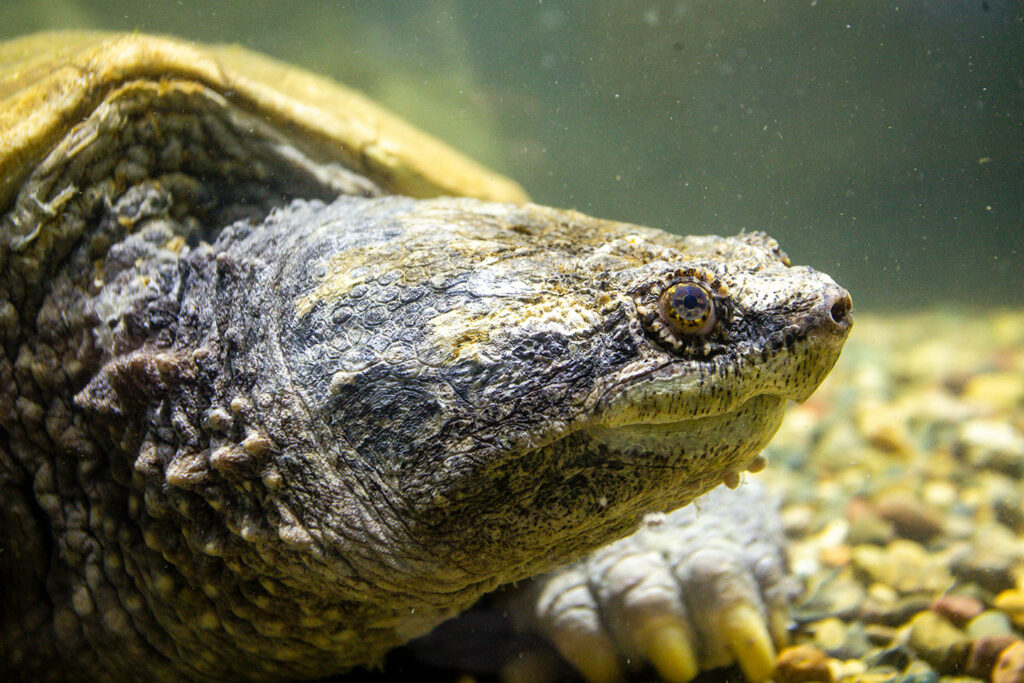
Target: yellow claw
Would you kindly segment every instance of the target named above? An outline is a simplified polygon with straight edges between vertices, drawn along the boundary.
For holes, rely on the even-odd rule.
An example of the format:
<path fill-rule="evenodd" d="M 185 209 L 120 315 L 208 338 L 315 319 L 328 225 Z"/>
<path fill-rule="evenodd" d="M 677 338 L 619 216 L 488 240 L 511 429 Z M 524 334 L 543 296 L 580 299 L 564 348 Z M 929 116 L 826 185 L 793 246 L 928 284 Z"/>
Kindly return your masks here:
<path fill-rule="evenodd" d="M 589 683 L 618 683 L 624 679 L 623 675 L 614 652 L 609 652 L 602 649 L 590 653 L 581 660 L 574 662 L 578 670 Z"/>
<path fill-rule="evenodd" d="M 729 609 L 723 616 L 724 635 L 727 642 L 747 680 L 751 683 L 760 683 L 769 679 L 775 667 L 776 653 L 762 616 L 756 609 L 747 604 L 740 604 Z"/>
<path fill-rule="evenodd" d="M 593 633 L 585 634 L 576 633 L 564 639 L 555 636 L 555 644 L 563 656 L 572 664 L 588 683 L 618 683 L 625 680 L 618 661 L 616 648 L 612 642 L 602 635 Z"/>
<path fill-rule="evenodd" d="M 644 653 L 663 679 L 671 683 L 687 683 L 699 674 L 699 666 L 688 634 L 685 628 L 673 620 L 663 620 L 659 619 L 646 625 L 641 629 L 640 642 Z"/>
<path fill-rule="evenodd" d="M 789 645 L 789 628 L 791 619 L 788 607 L 775 607 L 769 609 L 768 626 L 772 641 L 774 644 L 776 651 L 780 651 Z"/>

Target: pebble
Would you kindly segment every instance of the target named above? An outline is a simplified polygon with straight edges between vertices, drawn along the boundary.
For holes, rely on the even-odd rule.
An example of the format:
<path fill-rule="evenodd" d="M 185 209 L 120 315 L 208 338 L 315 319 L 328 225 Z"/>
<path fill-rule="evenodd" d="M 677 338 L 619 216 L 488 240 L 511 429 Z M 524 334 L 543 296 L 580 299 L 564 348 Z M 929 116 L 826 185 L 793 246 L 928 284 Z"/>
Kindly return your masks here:
<path fill-rule="evenodd" d="M 905 594 L 923 591 L 939 593 L 952 584 L 952 577 L 945 568 L 945 558 L 931 555 L 918 543 L 904 539 L 896 539 L 883 548 L 864 544 L 853 547 L 852 560 L 854 567 L 866 573 L 872 580 L 889 585 L 899 592 Z"/>
<path fill-rule="evenodd" d="M 1008 495 L 999 497 L 994 499 L 994 506 L 997 520 L 1011 529 L 1018 534 L 1024 533 L 1024 503 L 1015 491 Z"/>
<path fill-rule="evenodd" d="M 941 673 L 952 673 L 958 670 L 966 660 L 970 647 L 970 643 L 965 634 L 933 611 L 925 611 L 918 614 L 911 620 L 908 643 L 913 652 Z"/>
<path fill-rule="evenodd" d="M 1018 641 L 1002 651 L 992 672 L 991 683 L 1024 683 L 1024 641 Z"/>
<path fill-rule="evenodd" d="M 864 601 L 860 614 L 862 621 L 874 624 L 880 624 L 893 627 L 903 625 L 916 614 L 929 608 L 932 600 L 925 594 L 919 594 L 900 598 L 887 602 L 876 601 L 877 598 L 872 597 Z"/>
<path fill-rule="evenodd" d="M 857 425 L 860 432 L 872 446 L 884 452 L 899 456 L 914 452 L 914 443 L 907 424 L 906 416 L 892 410 L 890 406 L 879 403 L 864 407 L 858 416 Z"/>
<path fill-rule="evenodd" d="M 898 632 L 897 629 L 885 625 L 868 623 L 864 625 L 865 636 L 870 643 L 877 646 L 886 646 L 892 643 L 897 636 Z"/>
<path fill-rule="evenodd" d="M 800 537 L 808 534 L 812 530 L 815 514 L 814 508 L 807 504 L 793 504 L 782 507 L 780 515 L 784 531 L 787 537 Z"/>
<path fill-rule="evenodd" d="M 1002 636 L 1012 634 L 1013 630 L 1010 618 L 1004 612 L 996 610 L 986 610 L 971 620 L 964 627 L 965 633 L 972 638 L 979 638 L 991 636 Z"/>
<path fill-rule="evenodd" d="M 846 639 L 846 627 L 843 621 L 836 617 L 829 617 L 813 624 L 809 625 L 808 629 L 813 633 L 813 641 L 814 645 L 834 656 L 836 651 L 842 647 Z"/>
<path fill-rule="evenodd" d="M 802 621 L 811 621 L 820 619 L 826 616 L 834 616 L 846 619 L 856 616 L 865 598 L 865 590 L 858 582 L 853 579 L 850 572 L 846 571 L 835 574 L 822 583 L 798 605 L 794 608 L 793 613 Z"/>
<path fill-rule="evenodd" d="M 808 630 L 813 632 L 813 644 L 824 651 L 830 656 L 841 659 L 850 659 L 864 656 L 871 647 L 862 624 L 856 622 L 849 624 L 836 617 L 830 617 L 808 626 Z"/>
<path fill-rule="evenodd" d="M 846 514 L 850 524 L 847 539 L 850 544 L 856 545 L 863 544 L 884 545 L 891 541 L 895 535 L 895 527 L 893 523 L 882 518 L 870 503 L 862 499 L 856 499 L 848 505 Z"/>
<path fill-rule="evenodd" d="M 987 418 L 977 418 L 961 424 L 957 434 L 956 449 L 959 455 L 977 468 L 989 468 L 1013 474 L 1019 474 L 1024 468 L 1024 435 L 1011 424 L 1003 420 Z M 1019 377 L 1018 383 L 1024 384 Z"/>
<path fill-rule="evenodd" d="M 775 671 L 772 677 L 776 683 L 807 683 L 811 682 L 832 683 L 833 675 L 826 653 L 820 649 L 804 644 L 789 647 L 780 652 L 777 658 Z"/>
<path fill-rule="evenodd" d="M 876 650 L 864 657 L 864 662 L 874 669 L 885 668 L 889 668 L 895 671 L 902 671 L 910 664 L 913 659 L 913 654 L 904 644 L 897 644 L 891 646 Z"/>
<path fill-rule="evenodd" d="M 951 482 L 943 480 L 933 480 L 926 483 L 922 489 L 922 499 L 928 504 L 935 506 L 946 508 L 953 506 L 957 501 L 958 495 L 957 487 Z"/>
<path fill-rule="evenodd" d="M 1024 628 L 1024 592 L 1018 589 L 1010 589 L 1003 592 L 996 596 L 993 605 L 998 609 L 1007 614 L 1015 626 L 1019 628 Z"/>
<path fill-rule="evenodd" d="M 928 542 L 943 530 L 943 516 L 938 510 L 926 505 L 916 498 L 900 493 L 884 495 L 876 504 L 876 508 L 881 518 L 892 523 L 897 533 L 902 537 L 923 543 Z"/>
<path fill-rule="evenodd" d="M 843 683 L 893 683 L 896 679 L 898 675 L 894 672 L 889 672 L 871 671 L 843 680 Z"/>
<path fill-rule="evenodd" d="M 838 546 L 821 548 L 819 554 L 819 558 L 822 564 L 826 566 L 837 567 L 844 567 L 850 564 L 852 557 L 851 546 L 843 544 Z"/>
<path fill-rule="evenodd" d="M 990 372 L 975 375 L 968 380 L 964 386 L 962 396 L 968 400 L 1005 409 L 1010 409 L 1019 406 L 1024 397 L 1024 385 L 1018 372 Z"/>
<path fill-rule="evenodd" d="M 1002 652 L 1015 643 L 1020 642 L 1016 635 L 1000 635 L 979 638 L 972 643 L 969 655 L 965 664 L 964 673 L 975 678 L 988 679 L 991 675 L 996 663 Z"/>
<path fill-rule="evenodd" d="M 931 609 L 944 617 L 954 625 L 958 627 L 963 627 L 970 621 L 984 612 L 984 604 L 977 598 L 963 595 L 947 594 L 941 596 L 932 603 Z"/>
<path fill-rule="evenodd" d="M 853 678 L 865 674 L 867 670 L 867 666 L 863 661 L 857 659 L 843 660 L 831 660 L 833 678 L 838 681 L 847 681 Z"/>
<path fill-rule="evenodd" d="M 929 670 L 915 671 L 909 670 L 902 675 L 892 678 L 892 683 L 937 683 L 940 679 L 937 673 Z"/>
<path fill-rule="evenodd" d="M 1014 584 L 1014 567 L 1021 558 L 1003 543 L 993 543 L 993 539 L 989 539 L 989 544 L 977 544 L 965 549 L 951 560 L 950 567 L 954 575 L 964 580 L 976 583 L 988 590 L 995 593 L 1011 588 Z"/>

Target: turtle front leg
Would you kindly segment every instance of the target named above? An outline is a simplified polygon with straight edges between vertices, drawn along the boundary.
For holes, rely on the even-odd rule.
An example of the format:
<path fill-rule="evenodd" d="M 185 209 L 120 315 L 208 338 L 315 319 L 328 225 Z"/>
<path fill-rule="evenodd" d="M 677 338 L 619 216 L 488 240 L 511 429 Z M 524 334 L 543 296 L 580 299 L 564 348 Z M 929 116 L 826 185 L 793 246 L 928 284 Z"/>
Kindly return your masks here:
<path fill-rule="evenodd" d="M 749 681 L 767 681 L 774 667 L 776 649 L 785 645 L 789 603 L 795 593 L 795 580 L 788 575 L 776 503 L 758 482 L 750 482 L 734 491 L 717 488 L 691 505 L 666 515 L 651 515 L 635 534 L 601 549 L 584 560 L 542 578 L 533 611 L 539 629 L 547 634 L 560 653 L 591 683 L 622 680 L 624 668 L 650 663 L 666 681 L 689 681 L 701 671 L 737 663 Z"/>

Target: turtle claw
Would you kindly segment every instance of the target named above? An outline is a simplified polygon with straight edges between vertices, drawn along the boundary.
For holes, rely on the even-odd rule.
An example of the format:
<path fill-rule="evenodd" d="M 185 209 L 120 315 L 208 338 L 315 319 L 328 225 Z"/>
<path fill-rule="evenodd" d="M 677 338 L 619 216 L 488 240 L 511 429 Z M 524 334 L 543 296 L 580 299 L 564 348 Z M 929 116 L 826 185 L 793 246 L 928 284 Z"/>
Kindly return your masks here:
<path fill-rule="evenodd" d="M 614 644 L 603 632 L 577 632 L 569 634 L 563 633 L 555 636 L 554 643 L 559 652 L 583 677 L 589 683 L 618 683 L 624 680 L 623 673 L 618 661 L 618 653 Z"/>
<path fill-rule="evenodd" d="M 538 618 L 542 627 L 560 654 L 590 683 L 616 683 L 624 678 L 619 664 L 617 647 L 600 622 L 598 607 L 581 567 L 570 567 L 550 578 L 537 605 Z"/>
<path fill-rule="evenodd" d="M 768 622 L 768 630 L 776 650 L 781 652 L 789 643 L 789 630 L 792 622 L 787 605 L 773 605 L 769 607 Z"/>
<path fill-rule="evenodd" d="M 671 683 L 686 683 L 696 677 L 699 672 L 699 664 L 691 640 L 688 628 L 676 621 L 663 621 L 659 620 L 642 626 L 639 631 L 639 639 L 642 652 L 655 668 L 662 679 Z"/>
<path fill-rule="evenodd" d="M 723 633 L 728 645 L 745 677 L 751 683 L 760 683 L 769 679 L 775 667 L 776 652 L 763 616 L 748 603 L 740 603 L 729 609 L 723 616 Z"/>

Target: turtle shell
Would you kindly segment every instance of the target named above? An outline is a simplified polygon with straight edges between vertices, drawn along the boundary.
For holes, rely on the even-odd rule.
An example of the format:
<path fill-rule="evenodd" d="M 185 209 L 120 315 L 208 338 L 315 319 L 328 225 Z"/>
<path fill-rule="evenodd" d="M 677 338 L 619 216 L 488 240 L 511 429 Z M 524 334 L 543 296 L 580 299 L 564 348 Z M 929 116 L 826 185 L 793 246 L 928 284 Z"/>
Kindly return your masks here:
<path fill-rule="evenodd" d="M 286 136 L 289 141 L 320 162 L 335 161 L 390 193 L 422 197 L 449 194 L 505 201 L 524 201 L 523 189 L 508 179 L 491 172 L 437 140 L 426 135 L 358 93 L 334 82 L 235 45 L 202 46 L 176 39 L 146 35 L 87 32 L 50 32 L 32 35 L 0 44 L 0 206 L 6 209 L 27 175 L 68 133 L 72 127 L 111 99 L 133 96 L 152 101 L 154 112 L 162 111 L 156 100 L 188 101 L 181 96 L 206 90 L 222 98 L 225 106 L 253 116 Z"/>
<path fill-rule="evenodd" d="M 29 327 L 44 294 L 41 284 L 55 277 L 71 251 L 85 239 L 96 264 L 110 242 L 100 227 L 104 214 L 130 223 L 147 212 L 167 213 L 183 225 L 204 226 L 189 239 L 212 239 L 218 228 L 245 219 L 259 222 L 270 210 L 299 198 L 329 201 L 341 194 L 431 196 L 456 195 L 516 203 L 527 199 L 521 188 L 407 124 L 363 96 L 336 83 L 234 45 L 205 47 L 170 38 L 133 34 L 51 32 L 0 43 L 0 327 L 7 345 Z M 164 207 L 113 208 L 132 201 L 132 189 L 149 185 L 168 197 Z M 89 286 L 89 278 L 80 263 L 70 273 L 83 289 Z"/>

